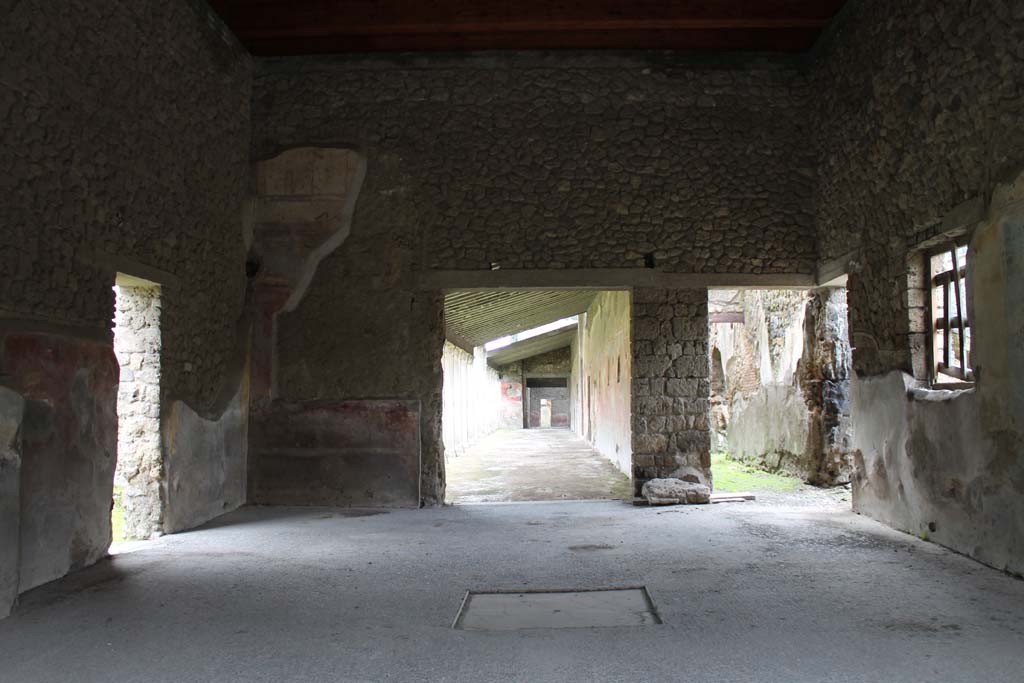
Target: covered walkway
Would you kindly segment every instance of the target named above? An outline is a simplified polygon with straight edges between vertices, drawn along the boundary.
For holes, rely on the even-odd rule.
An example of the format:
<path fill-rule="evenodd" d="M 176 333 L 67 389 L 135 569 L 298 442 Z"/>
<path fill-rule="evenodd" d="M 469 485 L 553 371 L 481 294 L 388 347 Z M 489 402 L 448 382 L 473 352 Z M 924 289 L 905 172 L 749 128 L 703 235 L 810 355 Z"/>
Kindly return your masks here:
<path fill-rule="evenodd" d="M 449 458 L 446 464 L 447 489 L 446 502 L 450 504 L 489 502 L 610 499 L 628 499 L 632 497 L 630 479 L 596 451 L 584 440 L 567 429 L 526 429 L 522 430 L 501 430 L 483 439 L 460 456 Z"/>

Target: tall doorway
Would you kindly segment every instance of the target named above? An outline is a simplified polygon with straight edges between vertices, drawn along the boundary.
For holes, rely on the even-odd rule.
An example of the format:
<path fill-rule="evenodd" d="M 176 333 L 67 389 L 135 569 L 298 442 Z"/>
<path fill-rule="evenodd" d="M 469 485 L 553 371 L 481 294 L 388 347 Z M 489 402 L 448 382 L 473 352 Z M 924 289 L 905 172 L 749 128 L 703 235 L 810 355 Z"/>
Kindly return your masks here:
<path fill-rule="evenodd" d="M 115 288 L 114 349 L 120 368 L 120 378 L 117 401 L 118 423 L 117 459 L 114 478 L 114 495 L 112 507 L 112 550 L 125 541 L 148 539 L 160 534 L 163 528 L 164 472 L 160 432 L 161 364 L 161 307 L 160 286 L 154 282 L 118 273 Z"/>
<path fill-rule="evenodd" d="M 618 498 L 631 498 L 630 325 L 631 296 L 629 291 L 565 290 L 456 291 L 446 295 L 446 340 L 443 361 L 443 429 L 448 503 Z"/>

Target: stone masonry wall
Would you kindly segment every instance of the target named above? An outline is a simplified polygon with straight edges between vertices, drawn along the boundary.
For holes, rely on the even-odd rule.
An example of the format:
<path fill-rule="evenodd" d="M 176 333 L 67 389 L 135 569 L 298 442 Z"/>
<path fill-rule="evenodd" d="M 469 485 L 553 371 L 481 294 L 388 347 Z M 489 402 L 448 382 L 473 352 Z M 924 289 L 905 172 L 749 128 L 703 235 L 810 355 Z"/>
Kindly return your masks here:
<path fill-rule="evenodd" d="M 815 260 L 812 194 L 813 158 L 806 147 L 808 87 L 802 69 L 790 62 L 694 63 L 682 58 L 647 53 L 628 56 L 544 54 L 437 57 L 346 57 L 258 60 L 253 95 L 253 159 L 266 159 L 294 146 L 346 146 L 367 158 L 367 172 L 346 243 L 322 261 L 302 303 L 279 320 L 279 392 L 282 399 L 403 398 L 422 401 L 423 502 L 443 501 L 443 457 L 439 449 L 441 380 L 439 366 L 443 336 L 441 295 L 417 289 L 418 273 L 431 269 L 554 269 L 653 266 L 670 271 L 706 273 L 811 273 Z M 341 331 L 323 321 L 339 321 Z"/>
<path fill-rule="evenodd" d="M 184 400 L 207 418 L 217 418 L 239 382 L 228 370 L 239 368 L 237 324 L 242 313 L 246 282 L 243 208 L 248 194 L 252 60 L 202 0 L 20 0 L 0 0 L 0 375 L 0 382 L 26 398 L 20 490 L 20 589 L 24 591 L 103 558 L 110 543 L 110 508 L 117 434 L 116 393 L 118 370 L 112 342 L 115 273 L 124 272 L 162 282 L 161 405 Z"/>
<path fill-rule="evenodd" d="M 813 158 L 806 144 L 809 91 L 803 71 L 793 63 L 760 61 L 710 63 L 655 52 L 624 55 L 527 53 L 452 57 L 259 59 L 253 101 L 255 158 L 266 158 L 285 148 L 306 145 L 350 145 L 366 155 L 370 168 L 354 221 L 354 231 L 385 230 L 411 237 L 422 268 L 479 269 L 498 262 L 503 269 L 546 268 L 643 267 L 648 254 L 659 268 L 678 272 L 811 273 L 815 258 L 812 194 Z"/>
<path fill-rule="evenodd" d="M 164 470 L 162 460 L 160 426 L 160 287 L 119 285 L 117 289 L 114 337 L 114 350 L 120 366 L 120 376 L 117 401 L 118 423 L 117 462 L 115 472 L 115 485 L 122 485 L 121 500 L 124 508 L 125 538 L 144 539 L 162 531 Z"/>
<path fill-rule="evenodd" d="M 646 480 L 661 477 L 680 477 L 694 475 L 710 485 L 710 436 L 708 420 L 710 387 L 708 340 L 708 297 L 705 289 L 675 290 L 651 288 L 635 288 L 632 301 L 632 422 L 633 482 L 637 495 Z"/>
<path fill-rule="evenodd" d="M 983 207 L 995 183 L 1024 166 L 1024 127 L 1019 124 L 1024 97 L 1024 7 L 1019 0 L 966 1 L 962 0 L 850 0 L 817 54 L 811 76 L 815 92 L 814 126 L 818 169 L 816 208 L 821 257 L 831 259 L 859 249 L 849 281 L 850 317 L 855 369 L 860 374 L 881 374 L 893 369 L 912 371 L 906 293 L 907 252 L 933 233 L 945 214 L 966 200 L 981 198 Z"/>
<path fill-rule="evenodd" d="M 181 398 L 209 417 L 236 354 L 235 324 L 241 313 L 245 286 L 242 210 L 248 190 L 251 59 L 202 0 L 167 2 L 159 0 L 26 0 L 0 3 L 0 247 L 0 316 L 73 325 L 97 331 L 97 337 L 110 329 L 114 311 L 114 274 L 125 259 L 172 274 L 175 281 L 163 283 L 163 364 L 165 397 Z"/>
<path fill-rule="evenodd" d="M 571 369 L 571 348 L 567 346 L 524 359 L 522 365 L 524 377 L 569 376 Z"/>

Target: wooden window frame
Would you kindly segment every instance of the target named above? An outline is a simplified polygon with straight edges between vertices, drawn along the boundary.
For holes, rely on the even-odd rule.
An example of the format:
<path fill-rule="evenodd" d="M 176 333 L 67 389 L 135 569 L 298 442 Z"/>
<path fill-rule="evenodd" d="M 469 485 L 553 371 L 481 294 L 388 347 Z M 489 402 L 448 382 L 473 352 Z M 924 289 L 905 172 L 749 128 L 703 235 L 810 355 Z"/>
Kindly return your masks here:
<path fill-rule="evenodd" d="M 926 261 L 930 309 L 929 352 L 931 359 L 931 380 L 933 385 L 946 387 L 957 384 L 973 384 L 975 378 L 967 348 L 967 331 L 971 329 L 970 312 L 964 315 L 966 304 L 961 298 L 966 296 L 967 266 L 970 252 L 966 252 L 961 264 L 956 250 L 967 246 L 967 239 L 961 238 L 944 244 L 927 252 Z M 951 255 L 952 268 L 932 275 L 932 264 L 935 257 L 947 253 Z M 956 331 L 960 336 L 960 348 L 956 358 L 959 362 L 959 366 L 953 364 L 952 331 Z M 942 316 L 937 315 L 937 296 L 942 296 Z M 941 350 L 936 348 L 939 330 L 943 332 L 943 341 Z M 954 380 L 940 381 L 940 375 Z M 955 304 L 956 315 L 951 315 Z M 964 294 L 960 294 L 962 281 Z M 941 289 L 941 294 L 937 294 L 937 289 Z"/>

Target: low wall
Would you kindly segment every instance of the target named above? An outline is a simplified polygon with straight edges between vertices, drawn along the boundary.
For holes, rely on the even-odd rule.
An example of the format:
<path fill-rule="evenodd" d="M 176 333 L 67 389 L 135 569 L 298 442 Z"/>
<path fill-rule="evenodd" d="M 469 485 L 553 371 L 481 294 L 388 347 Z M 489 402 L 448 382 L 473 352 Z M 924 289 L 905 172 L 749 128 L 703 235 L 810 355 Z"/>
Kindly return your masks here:
<path fill-rule="evenodd" d="M 110 517 L 117 441 L 117 403 L 118 365 L 110 343 L 54 335 L 25 333 L 6 335 L 0 342 L 0 366 L 24 400 L 24 413 L 21 428 L 21 452 L 18 586 L 20 593 L 91 564 L 106 555 L 111 539 Z"/>
<path fill-rule="evenodd" d="M 420 507 L 420 404 L 413 400 L 352 400 L 346 401 L 274 402 L 267 407 L 250 413 L 249 502 L 257 504 Z"/>
<path fill-rule="evenodd" d="M 0 619 L 8 615 L 19 593 L 20 523 L 21 426 L 24 414 L 24 400 L 18 393 L 0 386 Z"/>
<path fill-rule="evenodd" d="M 196 527 L 220 515 L 240 507 L 246 502 L 249 394 L 249 372 L 244 372 L 238 390 L 222 415 L 216 420 L 205 419 L 183 402 L 175 401 L 163 417 L 163 446 L 166 495 L 163 530 L 170 533 Z"/>
<path fill-rule="evenodd" d="M 1007 433 L 985 433 L 980 427 L 980 398 L 976 391 L 935 391 L 916 389 L 913 377 L 896 370 L 884 376 L 854 379 L 853 390 L 855 465 L 853 480 L 853 509 L 903 531 L 918 535 L 969 555 L 998 568 L 1024 574 L 1024 467 L 1020 461 L 1021 438 Z"/>

